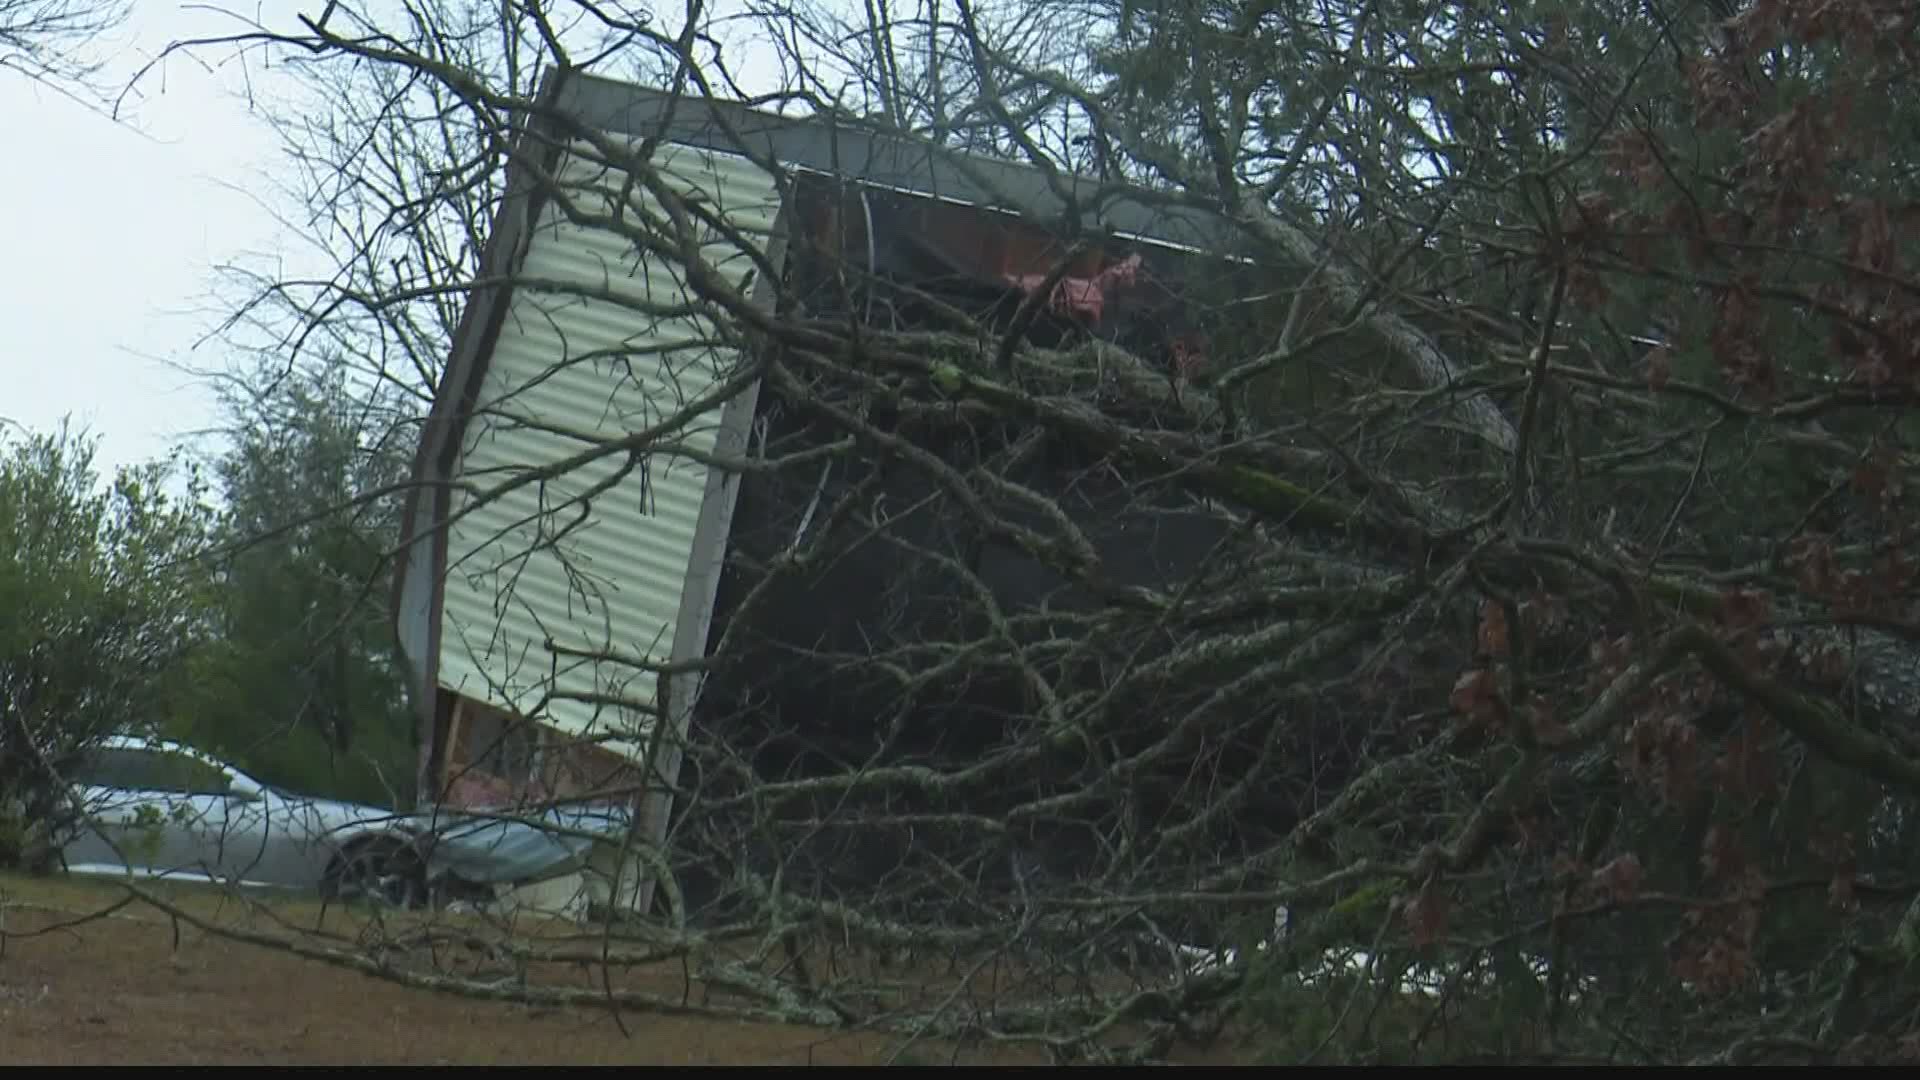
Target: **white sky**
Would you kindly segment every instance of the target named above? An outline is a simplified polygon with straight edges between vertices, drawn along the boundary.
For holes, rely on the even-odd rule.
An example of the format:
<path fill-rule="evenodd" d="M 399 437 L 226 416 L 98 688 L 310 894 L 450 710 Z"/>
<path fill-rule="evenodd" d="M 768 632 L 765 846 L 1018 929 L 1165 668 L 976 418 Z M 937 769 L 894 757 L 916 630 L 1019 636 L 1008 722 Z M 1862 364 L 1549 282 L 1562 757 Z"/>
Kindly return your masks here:
<path fill-rule="evenodd" d="M 0 69 L 0 134 L 10 151 L 0 158 L 0 203 L 12 226 L 0 250 L 0 426 L 49 431 L 66 418 L 100 438 L 96 465 L 104 477 L 123 465 L 159 457 L 219 421 L 214 395 L 205 382 L 174 365 L 220 369 L 230 358 L 218 341 L 204 340 L 225 313 L 210 301 L 217 263 L 286 255 L 286 239 L 268 211 L 246 192 L 267 190 L 259 177 L 273 169 L 277 148 L 273 135 L 248 109 L 244 91 L 272 95 L 273 72 L 240 68 L 230 45 L 172 58 L 144 78 L 120 123 L 4 69 Z M 172 41 L 240 32 L 245 27 L 208 5 L 166 0 L 138 0 L 133 21 L 97 47 L 109 67 L 103 78 L 117 88 Z M 735 72 L 750 83 L 773 83 L 772 58 L 750 32 L 727 26 Z M 256 10 L 282 23 L 310 5 L 272 0 Z M 739 8 L 739 0 L 720 0 L 709 12 Z M 678 4 L 661 4 L 665 24 Z M 232 9 L 254 13 L 244 0 Z"/>
<path fill-rule="evenodd" d="M 235 93 L 243 86 L 238 69 L 216 71 L 176 58 L 141 82 L 144 98 L 133 103 L 133 123 L 118 123 L 6 70 L 0 70 L 0 128 L 9 150 L 0 164 L 0 204 L 8 208 L 9 229 L 0 263 L 0 416 L 31 429 L 49 430 L 66 417 L 101 437 L 97 466 L 106 474 L 119 465 L 152 458 L 216 419 L 210 391 L 166 362 L 218 365 L 217 343 L 189 352 L 217 317 L 206 300 L 215 264 L 250 250 L 272 250 L 276 231 L 270 216 L 241 191 L 270 161 L 274 142 Z M 140 0 L 132 24 L 100 46 L 115 87 L 170 41 L 189 36 L 233 32 L 236 24 L 221 15 L 170 3 Z"/>

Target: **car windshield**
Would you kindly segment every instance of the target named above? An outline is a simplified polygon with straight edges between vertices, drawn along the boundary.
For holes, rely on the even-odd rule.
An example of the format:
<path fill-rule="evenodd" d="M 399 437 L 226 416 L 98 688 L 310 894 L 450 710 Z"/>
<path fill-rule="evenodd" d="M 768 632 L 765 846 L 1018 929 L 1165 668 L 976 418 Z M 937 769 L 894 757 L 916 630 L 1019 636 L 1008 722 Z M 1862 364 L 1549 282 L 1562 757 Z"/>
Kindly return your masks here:
<path fill-rule="evenodd" d="M 158 748 L 106 747 L 89 752 L 73 770 L 73 779 L 83 785 L 99 787 L 195 795 L 225 795 L 234 791 L 234 777 L 226 770 L 187 754 Z"/>

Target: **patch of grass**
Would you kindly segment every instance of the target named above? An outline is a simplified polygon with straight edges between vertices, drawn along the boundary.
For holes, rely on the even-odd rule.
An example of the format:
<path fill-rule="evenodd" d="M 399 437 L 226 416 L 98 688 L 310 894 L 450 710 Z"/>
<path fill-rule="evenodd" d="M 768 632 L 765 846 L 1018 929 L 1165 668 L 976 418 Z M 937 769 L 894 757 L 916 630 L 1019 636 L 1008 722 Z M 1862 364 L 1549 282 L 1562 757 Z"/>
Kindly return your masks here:
<path fill-rule="evenodd" d="M 414 989 L 272 948 L 235 941 L 174 920 L 151 906 L 130 902 L 103 919 L 94 917 L 129 896 L 117 879 L 0 874 L 0 1023 L 7 1063 L 68 1064 L 815 1064 L 840 1066 L 884 1063 L 898 1046 L 898 1036 L 625 1009 L 616 1017 L 611 1007 L 539 1007 Z M 323 925 L 318 898 L 284 893 L 238 895 L 213 884 L 157 881 L 138 883 L 143 890 L 212 924 L 277 932 L 318 930 L 335 947 L 353 948 L 370 924 L 370 911 L 328 906 Z M 675 963 L 615 970 L 612 985 L 678 994 L 684 973 Z M 1038 1053 L 1000 1047 L 958 1053 L 934 1043 L 924 1050 L 927 1060 L 966 1064 L 1039 1062 Z M 513 924 L 516 941 L 587 941 L 594 933 L 573 923 L 526 919 Z M 604 973 L 557 963 L 523 973 L 529 984 L 599 988 Z M 479 918 L 437 912 L 390 916 L 386 933 L 403 930 L 408 920 L 432 920 L 439 929 L 478 925 Z M 455 956 L 433 958 L 456 969 L 466 962 Z"/>

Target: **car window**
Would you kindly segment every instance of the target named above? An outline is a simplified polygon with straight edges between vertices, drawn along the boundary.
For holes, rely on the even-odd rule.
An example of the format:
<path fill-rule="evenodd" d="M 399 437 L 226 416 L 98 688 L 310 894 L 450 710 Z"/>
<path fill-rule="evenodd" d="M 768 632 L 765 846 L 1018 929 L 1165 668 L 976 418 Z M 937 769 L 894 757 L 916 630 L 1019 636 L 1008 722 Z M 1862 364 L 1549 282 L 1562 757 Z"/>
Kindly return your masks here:
<path fill-rule="evenodd" d="M 230 793 L 231 781 L 223 770 L 186 755 L 164 751 L 118 748 L 97 750 L 87 756 L 73 772 L 73 778 L 82 785 L 193 795 Z"/>
<path fill-rule="evenodd" d="M 69 779 L 81 785 L 117 788 L 136 786 L 140 779 L 139 771 L 140 761 L 129 757 L 129 751 L 97 749 L 88 753 L 69 770 Z"/>

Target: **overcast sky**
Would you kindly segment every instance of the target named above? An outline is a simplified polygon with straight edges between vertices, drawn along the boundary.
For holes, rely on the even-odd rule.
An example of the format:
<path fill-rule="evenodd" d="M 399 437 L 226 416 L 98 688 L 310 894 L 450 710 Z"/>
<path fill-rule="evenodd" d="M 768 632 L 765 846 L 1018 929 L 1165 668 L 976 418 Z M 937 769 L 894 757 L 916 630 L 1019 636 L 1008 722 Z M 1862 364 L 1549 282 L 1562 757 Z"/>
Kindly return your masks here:
<path fill-rule="evenodd" d="M 141 84 L 146 96 L 134 105 L 134 124 L 117 123 L 10 72 L 0 69 L 0 128 L 9 150 L 0 166 L 0 197 L 10 225 L 0 273 L 0 416 L 31 429 L 51 429 L 65 417 L 99 434 L 102 469 L 154 457 L 215 418 L 211 393 L 166 363 L 219 364 L 213 344 L 189 353 L 215 318 L 207 300 L 214 265 L 246 251 L 275 250 L 271 217 L 240 190 L 271 162 L 272 140 L 234 93 L 244 85 L 237 69 L 212 72 L 190 62 L 171 62 Z M 230 19 L 156 0 L 140 0 L 133 23 L 101 47 L 117 86 L 171 40 L 234 29 Z"/>
<path fill-rule="evenodd" d="M 175 56 L 140 80 L 129 114 L 117 121 L 0 68 L 0 132 L 10 150 L 0 162 L 0 197 L 12 227 L 0 261 L 0 424 L 45 431 L 68 419 L 100 438 L 96 464 L 104 475 L 119 466 L 159 457 L 218 420 L 210 387 L 178 367 L 221 368 L 232 358 L 218 342 L 204 340 L 224 313 L 210 297 L 219 263 L 278 256 L 292 266 L 318 257 L 296 249 L 254 197 L 277 154 L 273 135 L 249 110 L 244 93 L 273 94 L 274 73 L 239 66 L 236 48 L 204 47 L 191 58 Z M 110 66 L 103 78 L 118 88 L 173 41 L 240 32 L 245 27 L 210 7 L 171 0 L 138 0 L 133 22 L 99 45 L 98 53 Z M 738 77 L 755 89 L 770 87 L 776 77 L 771 57 L 752 32 L 720 21 Z M 277 1 L 258 7 L 264 18 L 287 20 L 305 6 Z M 739 0 L 706 4 L 714 18 L 740 9 Z M 663 14 L 660 30 L 678 26 Z"/>

